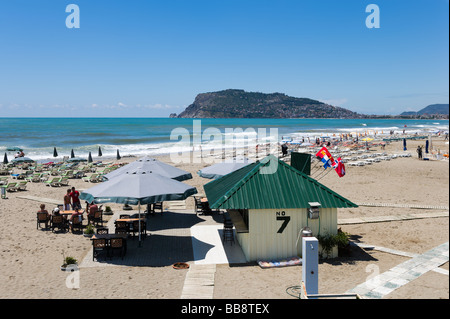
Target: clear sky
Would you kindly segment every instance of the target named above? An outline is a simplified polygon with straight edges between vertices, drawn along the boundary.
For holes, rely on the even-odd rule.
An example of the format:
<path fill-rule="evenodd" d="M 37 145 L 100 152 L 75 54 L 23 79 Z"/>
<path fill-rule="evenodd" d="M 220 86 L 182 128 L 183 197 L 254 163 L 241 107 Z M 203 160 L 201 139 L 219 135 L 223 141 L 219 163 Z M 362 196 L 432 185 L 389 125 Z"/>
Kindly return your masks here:
<path fill-rule="evenodd" d="M 129 116 L 166 117 L 172 112 L 179 113 L 192 102 L 197 94 L 227 89 L 241 89 L 267 93 L 280 92 L 291 96 L 312 98 L 365 114 L 396 114 L 411 110 L 416 111 L 432 103 L 449 103 L 449 0 L 443 0 L 226 0 L 182 0 L 160 1 L 144 0 L 122 1 L 90 0 L 0 0 L 0 116 L 125 117 Z M 80 28 L 66 28 L 66 6 L 73 3 L 80 8 Z M 379 5 L 380 28 L 368 28 L 366 8 L 370 4 Z"/>

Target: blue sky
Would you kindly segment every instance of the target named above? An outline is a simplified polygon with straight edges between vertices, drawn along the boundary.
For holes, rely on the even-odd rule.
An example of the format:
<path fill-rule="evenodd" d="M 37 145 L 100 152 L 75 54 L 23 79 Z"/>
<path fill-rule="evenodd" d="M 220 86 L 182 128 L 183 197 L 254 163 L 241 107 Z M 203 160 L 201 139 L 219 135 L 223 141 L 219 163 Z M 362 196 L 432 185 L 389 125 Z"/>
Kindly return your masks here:
<path fill-rule="evenodd" d="M 308 97 L 366 114 L 398 114 L 407 110 L 418 110 L 430 104 L 449 102 L 449 0 L 370 0 L 276 0 L 189 0 L 167 1 L 137 0 L 131 1 L 81 0 L 1 0 L 0 8 L 0 116 L 127 117 L 131 116 L 166 117 L 172 112 L 179 113 L 194 101 L 196 94 L 233 88 L 268 93 L 279 92 L 298 97 Z M 66 28 L 66 6 L 72 3 L 78 5 L 80 12 L 80 29 Z M 366 6 L 373 3 L 380 8 L 380 29 L 366 28 Z"/>

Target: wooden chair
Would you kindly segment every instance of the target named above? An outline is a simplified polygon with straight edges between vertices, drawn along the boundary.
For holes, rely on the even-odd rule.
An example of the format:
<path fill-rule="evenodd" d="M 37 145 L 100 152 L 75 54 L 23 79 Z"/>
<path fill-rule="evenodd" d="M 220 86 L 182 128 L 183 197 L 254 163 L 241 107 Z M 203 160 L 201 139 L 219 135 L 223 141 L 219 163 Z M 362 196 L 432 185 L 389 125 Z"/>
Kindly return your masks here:
<path fill-rule="evenodd" d="M 103 226 L 103 222 L 102 211 L 99 211 L 101 210 L 95 212 L 93 218 L 92 216 L 92 221 L 94 225 L 98 226 L 99 222 L 100 223 L 102 227 Z"/>
<path fill-rule="evenodd" d="M 49 227 L 50 219 L 48 213 L 42 212 L 38 212 L 37 215 L 37 229 L 39 228 L 41 224 L 45 224 L 45 228 L 47 228 Z"/>
<path fill-rule="evenodd" d="M 70 221 L 69 222 L 72 232 L 73 234 L 75 229 L 76 229 L 80 231 L 83 229 L 82 219 L 81 216 L 74 216 L 72 220 Z"/>
<path fill-rule="evenodd" d="M 226 242 L 230 242 L 231 244 L 234 243 L 234 237 L 233 222 L 232 224 L 231 220 L 225 220 L 223 230 L 223 239 L 224 243 Z"/>
<path fill-rule="evenodd" d="M 107 234 L 109 233 L 109 229 L 105 227 L 99 227 L 96 229 L 96 233 L 99 234 Z"/>
<path fill-rule="evenodd" d="M 125 229 L 116 228 L 115 230 L 115 234 L 119 234 L 128 235 L 128 231 L 129 230 Z"/>
<path fill-rule="evenodd" d="M 57 228 L 60 230 L 66 231 L 67 227 L 66 221 L 64 220 L 63 216 L 59 215 L 55 216 L 52 216 L 51 219 L 51 228 L 53 233 L 54 231 L 54 229 Z"/>
<path fill-rule="evenodd" d="M 125 253 L 125 240 L 122 238 L 113 238 L 111 239 L 110 240 L 110 247 L 109 245 L 110 253 L 110 257 L 111 259 L 115 251 L 120 251 L 120 255 L 123 261 L 123 257 Z"/>
<path fill-rule="evenodd" d="M 129 230 L 128 223 L 126 222 L 120 221 L 116 221 L 115 224 L 115 233 L 117 234 L 121 233 L 122 234 L 127 234 L 128 236 Z"/>
<path fill-rule="evenodd" d="M 210 207 L 208 202 L 201 202 L 202 206 L 202 214 L 204 215 L 208 215 L 212 214 L 212 211 Z"/>
<path fill-rule="evenodd" d="M 163 211 L 163 202 L 156 202 L 158 203 L 153 203 L 152 206 L 152 213 L 155 213 L 157 209 L 158 210 L 159 210 L 162 215 Z"/>
<path fill-rule="evenodd" d="M 103 253 L 107 255 L 106 256 L 108 255 L 108 247 L 106 243 L 106 239 L 92 239 L 93 251 L 93 262 L 96 258 L 98 261 L 98 256 Z"/>
<path fill-rule="evenodd" d="M 198 197 L 194 197 L 195 203 L 195 208 L 196 214 L 200 214 L 203 213 L 203 208 L 201 200 L 202 199 Z"/>
<path fill-rule="evenodd" d="M 145 221 L 141 220 L 139 221 L 139 220 L 137 221 L 133 221 L 132 228 L 133 237 L 135 237 L 135 233 L 137 233 L 139 236 L 139 227 L 140 227 L 140 233 L 143 238 L 146 237 L 146 225 Z M 139 226 L 139 222 L 142 225 Z"/>

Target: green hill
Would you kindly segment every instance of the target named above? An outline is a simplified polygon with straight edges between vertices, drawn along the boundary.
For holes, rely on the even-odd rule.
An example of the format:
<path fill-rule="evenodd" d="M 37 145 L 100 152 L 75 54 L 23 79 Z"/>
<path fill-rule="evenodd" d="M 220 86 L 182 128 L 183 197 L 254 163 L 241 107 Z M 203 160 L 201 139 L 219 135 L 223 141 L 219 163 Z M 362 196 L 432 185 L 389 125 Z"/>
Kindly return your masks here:
<path fill-rule="evenodd" d="M 198 94 L 194 102 L 178 115 L 179 118 L 359 118 L 363 116 L 349 110 L 339 107 L 332 106 L 312 99 L 291 97 L 281 93 L 276 93 L 268 94 L 256 92 L 246 92 L 243 90 L 236 90 L 231 89 L 223 91 Z"/>
<path fill-rule="evenodd" d="M 428 115 L 449 115 L 449 104 L 432 104 L 416 112 L 404 112 L 400 114 L 403 116 L 407 116 Z"/>

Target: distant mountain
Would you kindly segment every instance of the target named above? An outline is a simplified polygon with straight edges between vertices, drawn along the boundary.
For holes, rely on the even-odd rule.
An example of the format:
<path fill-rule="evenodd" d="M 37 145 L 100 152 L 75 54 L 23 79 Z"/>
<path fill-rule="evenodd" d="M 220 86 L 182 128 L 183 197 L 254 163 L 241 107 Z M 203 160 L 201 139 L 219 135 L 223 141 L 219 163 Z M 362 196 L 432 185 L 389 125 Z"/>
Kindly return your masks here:
<path fill-rule="evenodd" d="M 432 104 L 416 112 L 404 112 L 399 115 L 403 116 L 407 116 L 428 115 L 449 115 L 449 104 Z"/>
<path fill-rule="evenodd" d="M 281 93 L 275 93 L 269 94 L 254 92 L 247 92 L 240 90 L 229 89 L 222 91 L 198 94 L 193 103 L 186 108 L 183 112 L 178 115 L 178 118 L 360 118 L 364 116 L 343 108 L 330 105 L 312 99 L 291 97 Z"/>

